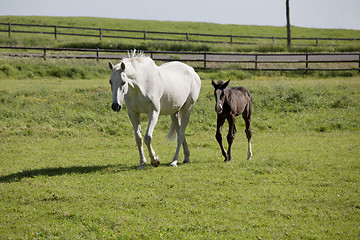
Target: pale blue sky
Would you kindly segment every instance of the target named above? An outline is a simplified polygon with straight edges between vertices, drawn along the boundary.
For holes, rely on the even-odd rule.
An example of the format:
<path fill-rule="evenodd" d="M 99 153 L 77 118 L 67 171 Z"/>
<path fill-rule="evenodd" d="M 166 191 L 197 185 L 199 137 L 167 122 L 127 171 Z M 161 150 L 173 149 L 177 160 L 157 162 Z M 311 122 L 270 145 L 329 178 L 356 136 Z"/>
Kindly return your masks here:
<path fill-rule="evenodd" d="M 105 1 L 93 0 L 0 0 L 0 15 L 29 15 L 52 16 L 84 16 L 113 18 L 178 21 L 207 22 L 230 24 L 263 25 L 282 26 L 286 26 L 285 9 L 285 0 L 126 0 L 105 0 Z M 296 26 L 322 28 L 333 28 L 360 29 L 360 0 L 290 0 L 291 12 L 291 24 Z"/>

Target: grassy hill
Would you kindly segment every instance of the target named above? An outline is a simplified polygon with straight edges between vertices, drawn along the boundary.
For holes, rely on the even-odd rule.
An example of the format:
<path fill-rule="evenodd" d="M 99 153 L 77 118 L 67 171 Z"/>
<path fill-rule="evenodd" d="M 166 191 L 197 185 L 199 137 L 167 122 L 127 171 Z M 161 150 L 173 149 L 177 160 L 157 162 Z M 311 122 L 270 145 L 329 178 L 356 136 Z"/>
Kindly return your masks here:
<path fill-rule="evenodd" d="M 137 20 L 84 17 L 54 17 L 32 16 L 0 16 L 0 23 L 13 23 L 86 27 L 131 30 L 140 30 L 169 32 L 214 34 L 223 35 L 253 36 L 278 37 L 286 37 L 286 27 L 235 25 L 231 25 L 208 23 Z M 0 33 L 0 45 L 14 45 L 37 46 L 62 47 L 79 47 L 127 49 L 136 48 L 146 50 L 150 49 L 154 50 L 209 51 L 220 51 L 243 52 L 255 51 L 260 52 L 282 52 L 286 51 L 286 41 L 277 40 L 274 46 L 271 40 L 247 39 L 235 40 L 242 42 L 250 43 L 259 45 L 251 45 L 245 44 L 241 45 L 192 43 L 170 42 L 161 42 L 137 40 L 115 39 L 105 38 L 101 41 L 97 38 L 65 36 L 60 36 L 55 41 L 53 35 L 45 35 L 23 34 L 15 33 L 9 38 L 7 33 Z M 319 29 L 295 27 L 292 26 L 292 38 L 358 38 L 360 34 L 360 30 L 330 29 Z M 324 40 L 319 42 L 319 47 L 299 46 L 294 46 L 293 51 L 304 51 L 308 52 L 319 51 L 360 51 L 360 41 L 342 41 Z M 305 41 L 293 40 L 294 45 L 314 45 L 315 41 Z M 0 30 L 8 31 L 6 25 L 1 25 Z M 194 41 L 202 37 L 193 37 Z M 183 36 L 175 36 L 175 38 L 183 38 Z M 44 28 L 40 28 L 44 32 Z"/>

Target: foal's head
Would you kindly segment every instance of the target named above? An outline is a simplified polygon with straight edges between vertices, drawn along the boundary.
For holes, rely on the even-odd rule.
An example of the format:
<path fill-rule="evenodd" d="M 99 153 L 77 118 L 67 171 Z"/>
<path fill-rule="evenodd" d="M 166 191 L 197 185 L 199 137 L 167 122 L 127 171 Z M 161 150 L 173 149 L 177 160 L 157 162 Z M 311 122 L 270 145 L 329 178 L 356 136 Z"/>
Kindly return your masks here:
<path fill-rule="evenodd" d="M 215 87 L 214 94 L 216 100 L 215 111 L 219 114 L 221 114 L 223 110 L 223 106 L 226 99 L 226 95 L 224 94 L 224 90 L 228 85 L 230 81 L 230 78 L 227 82 L 223 83 L 223 81 L 219 80 L 217 84 L 213 79 L 212 81 L 212 85 Z"/>

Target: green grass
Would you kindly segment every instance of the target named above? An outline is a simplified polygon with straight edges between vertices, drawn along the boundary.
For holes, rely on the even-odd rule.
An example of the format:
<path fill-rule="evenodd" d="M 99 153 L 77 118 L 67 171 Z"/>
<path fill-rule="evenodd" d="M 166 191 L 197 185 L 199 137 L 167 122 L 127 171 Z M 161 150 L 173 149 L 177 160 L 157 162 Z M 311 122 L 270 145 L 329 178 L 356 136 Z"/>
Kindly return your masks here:
<path fill-rule="evenodd" d="M 126 50 L 135 48 L 145 50 L 190 51 L 241 52 L 287 52 L 286 40 L 276 40 L 275 45 L 273 45 L 272 39 L 267 40 L 251 39 L 235 39 L 233 41 L 260 44 L 258 45 L 244 45 L 185 43 L 167 42 L 160 42 L 137 40 L 113 39 L 105 38 L 101 41 L 97 38 L 65 36 L 59 35 L 56 41 L 53 35 L 37 35 L 13 33 L 10 39 L 5 31 L 4 33 L 0 33 L 0 45 L 64 47 L 103 48 L 118 49 L 122 49 Z M 286 37 L 286 27 L 235 25 L 230 25 L 207 23 L 184 22 L 152 21 L 121 19 L 93 18 L 81 17 L 48 17 L 26 16 L 0 16 L 0 22 L 5 23 L 21 23 L 47 25 L 72 26 L 129 30 L 174 32 L 187 33 L 198 33 L 224 35 L 257 36 L 282 37 Z M 307 41 L 293 40 L 295 46 L 292 51 L 296 52 L 349 51 L 351 52 L 360 50 L 359 41 L 343 41 L 323 40 L 319 41 L 319 47 L 305 46 L 298 45 L 315 45 L 315 40 Z M 297 38 L 312 38 L 316 37 L 323 38 L 358 38 L 360 30 L 329 29 L 317 29 L 296 27 L 292 26 L 292 37 Z M 171 38 L 184 40 L 186 36 L 168 36 L 156 35 L 148 33 L 146 37 L 153 38 Z M 53 29 L 31 27 L 33 31 L 53 31 Z M 127 36 L 142 38 L 144 33 L 129 33 Z M 200 36 L 190 36 L 190 40 L 206 40 Z M 98 34 L 98 31 L 87 30 L 83 33 L 92 34 Z M 212 40 L 221 41 L 229 41 L 229 38 L 210 39 Z M 14 29 L 27 29 L 29 28 L 13 26 Z M 3 25 L 0 29 L 7 31 L 7 26 Z M 59 33 L 65 29 L 58 29 Z M 109 34 L 104 31 L 104 35 Z"/>
<path fill-rule="evenodd" d="M 254 158 L 250 161 L 246 160 L 246 140 L 243 121 L 239 118 L 236 123 L 238 131 L 233 150 L 233 161 L 225 165 L 215 138 L 216 117 L 211 83 L 211 73 L 202 73 L 202 87 L 199 99 L 193 111 L 187 133 L 192 163 L 174 168 L 168 166 L 175 151 L 176 142 L 166 142 L 166 134 L 171 121 L 169 117 L 161 117 L 155 130 L 153 146 L 163 163 L 157 168 L 147 166 L 145 171 L 137 171 L 139 160 L 131 125 L 125 109 L 119 114 L 110 110 L 111 98 L 107 77 L 96 78 L 91 72 L 88 79 L 54 78 L 10 78 L 0 75 L 0 209 L 0 239 L 7 239 L 189 239 L 357 239 L 360 235 L 359 155 L 360 83 L 359 77 L 317 79 L 284 77 L 280 75 L 270 76 L 233 76 L 231 86 L 244 85 L 252 92 L 254 100 L 253 125 L 253 146 Z M 144 115 L 142 125 L 145 130 L 147 119 Z"/>

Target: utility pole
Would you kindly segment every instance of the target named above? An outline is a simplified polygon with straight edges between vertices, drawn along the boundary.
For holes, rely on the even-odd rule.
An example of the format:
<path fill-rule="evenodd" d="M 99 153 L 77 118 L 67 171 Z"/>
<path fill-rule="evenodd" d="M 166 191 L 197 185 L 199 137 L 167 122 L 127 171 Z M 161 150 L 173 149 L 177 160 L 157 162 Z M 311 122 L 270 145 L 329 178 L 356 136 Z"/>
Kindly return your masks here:
<path fill-rule="evenodd" d="M 292 45 L 291 42 L 291 30 L 290 17 L 290 13 L 289 0 L 286 0 L 286 11 L 287 27 L 287 46 L 288 50 L 291 50 Z"/>

